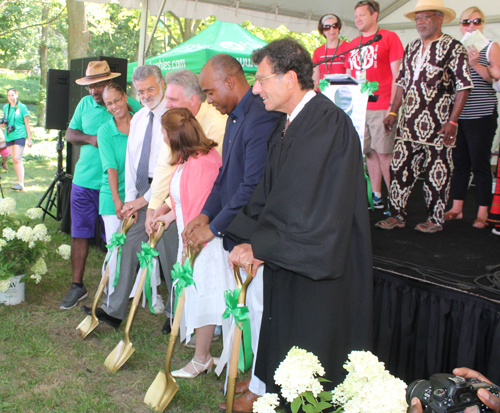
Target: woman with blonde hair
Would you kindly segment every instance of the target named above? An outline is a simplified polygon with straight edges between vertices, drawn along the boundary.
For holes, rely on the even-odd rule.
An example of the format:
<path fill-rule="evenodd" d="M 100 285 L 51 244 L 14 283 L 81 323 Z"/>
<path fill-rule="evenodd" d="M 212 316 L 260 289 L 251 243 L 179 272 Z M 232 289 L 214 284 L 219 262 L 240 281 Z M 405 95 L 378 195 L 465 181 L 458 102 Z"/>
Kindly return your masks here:
<path fill-rule="evenodd" d="M 456 145 L 452 152 L 454 168 L 452 180 L 453 204 L 451 210 L 445 213 L 445 220 L 463 219 L 463 204 L 470 180 L 470 174 L 472 170 L 476 187 L 477 201 L 479 205 L 477 217 L 472 225 L 476 228 L 485 228 L 488 215 L 488 210 L 491 200 L 491 194 L 492 180 L 490 163 L 492 142 L 497 128 L 498 104 L 496 93 L 492 86 L 493 79 L 488 69 L 491 65 L 496 66 L 500 65 L 500 46 L 495 42 L 488 40 L 488 44 L 479 51 L 473 46 L 468 47 L 468 56 L 474 87 L 459 117 Z M 460 29 L 462 34 L 471 33 L 477 30 L 483 32 L 485 21 L 484 15 L 478 7 L 470 7 L 463 11 L 460 18 Z"/>

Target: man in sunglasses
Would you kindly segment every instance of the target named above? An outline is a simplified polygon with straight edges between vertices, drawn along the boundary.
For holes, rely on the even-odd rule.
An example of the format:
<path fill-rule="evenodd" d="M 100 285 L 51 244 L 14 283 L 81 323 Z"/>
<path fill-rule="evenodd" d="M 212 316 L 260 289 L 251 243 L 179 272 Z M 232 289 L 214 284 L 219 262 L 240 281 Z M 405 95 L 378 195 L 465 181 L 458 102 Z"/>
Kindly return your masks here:
<path fill-rule="evenodd" d="M 80 156 L 74 170 L 70 205 L 72 222 L 72 246 L 71 250 L 72 272 L 72 283 L 69 291 L 60 304 L 60 309 L 71 309 L 80 301 L 89 295 L 83 283 L 83 277 L 88 250 L 88 239 L 94 237 L 96 220 L 98 219 L 99 203 L 99 190 L 101 186 L 102 174 L 102 167 L 97 142 L 97 129 L 113 117 L 105 107 L 102 94 L 107 84 L 111 83 L 113 79 L 121 75 L 120 73 L 112 73 L 106 61 L 91 61 L 88 65 L 85 77 L 76 80 L 77 84 L 83 86 L 89 91 L 89 95 L 82 98 L 77 106 L 66 133 L 66 140 L 74 145 L 80 146 Z M 136 112 L 142 107 L 135 99 L 128 97 L 128 102 Z"/>
<path fill-rule="evenodd" d="M 395 80 L 399 71 L 400 62 L 404 52 L 401 41 L 396 33 L 382 29 L 378 25 L 379 5 L 375 0 L 357 2 L 355 9 L 355 23 L 361 34 L 350 43 L 351 47 L 361 45 L 371 40 L 377 35 L 381 35 L 381 40 L 353 51 L 345 63 L 348 72 L 362 82 L 378 82 L 379 86 L 374 96 L 370 97 L 367 107 L 363 149 L 373 192 L 373 202 L 376 209 L 384 209 L 384 203 L 382 199 L 382 178 L 384 180 L 388 189 L 390 184 L 390 165 L 394 143 L 395 132 L 385 130 L 383 121 L 390 111 L 396 89 Z"/>
<path fill-rule="evenodd" d="M 458 118 L 473 86 L 466 51 L 462 44 L 448 35 L 442 33 L 441 26 L 455 19 L 455 12 L 444 6 L 442 0 L 419 0 L 415 10 L 404 14 L 409 19 L 415 21 L 420 38 L 412 42 L 407 46 L 399 75 L 396 81 L 398 87 L 391 112 L 384 122 L 388 130 L 394 129 L 399 109 L 402 108 L 391 166 L 390 209 L 390 218 L 375 224 L 379 228 L 389 230 L 397 227 L 401 228 L 405 226 L 406 216 L 405 208 L 412 189 L 425 165 L 424 191 L 428 212 L 427 221 L 417 225 L 414 230 L 426 233 L 442 231 L 445 218 L 445 207 L 448 200 L 451 172 L 452 148 L 456 142 Z"/>

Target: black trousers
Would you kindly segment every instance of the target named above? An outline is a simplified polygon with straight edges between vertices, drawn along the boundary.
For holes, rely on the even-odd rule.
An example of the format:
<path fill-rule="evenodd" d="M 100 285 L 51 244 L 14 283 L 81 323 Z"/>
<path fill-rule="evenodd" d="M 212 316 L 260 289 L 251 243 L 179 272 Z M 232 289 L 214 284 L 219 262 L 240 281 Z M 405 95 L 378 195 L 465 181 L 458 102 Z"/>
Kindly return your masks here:
<path fill-rule="evenodd" d="M 452 155 L 454 167 L 452 179 L 453 200 L 464 200 L 466 195 L 471 171 L 473 172 L 475 181 L 477 198 L 479 206 L 489 206 L 491 199 L 492 175 L 490 163 L 492 142 L 497 128 L 497 121 L 498 115 L 496 111 L 491 115 L 476 119 L 460 119 L 459 122 L 456 146 L 453 150 Z"/>

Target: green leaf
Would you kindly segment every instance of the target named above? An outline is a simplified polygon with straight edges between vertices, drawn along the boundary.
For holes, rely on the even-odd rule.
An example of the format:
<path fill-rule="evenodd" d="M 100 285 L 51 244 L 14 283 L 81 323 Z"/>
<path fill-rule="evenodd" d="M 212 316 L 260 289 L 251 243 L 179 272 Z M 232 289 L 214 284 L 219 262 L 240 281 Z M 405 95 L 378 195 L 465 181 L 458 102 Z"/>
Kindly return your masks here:
<path fill-rule="evenodd" d="M 297 413 L 299 409 L 302 404 L 302 400 L 301 400 L 300 396 L 293 400 L 292 404 L 291 402 L 291 407 L 292 413 Z"/>
<path fill-rule="evenodd" d="M 317 408 L 317 412 L 321 412 L 326 409 L 331 407 L 332 406 L 331 403 L 324 402 L 320 402 L 316 407 Z"/>
<path fill-rule="evenodd" d="M 320 377 L 317 378 L 319 382 L 331 382 L 330 380 Z"/>
<path fill-rule="evenodd" d="M 319 397 L 322 401 L 331 401 L 332 399 L 332 395 L 331 391 L 323 391 L 318 395 Z"/>
<path fill-rule="evenodd" d="M 304 405 L 303 407 L 303 411 L 306 413 L 316 413 L 315 408 L 311 405 Z"/>
<path fill-rule="evenodd" d="M 308 402 L 315 406 L 318 402 L 313 395 L 314 394 L 310 391 L 307 391 L 302 394 L 306 399 Z"/>

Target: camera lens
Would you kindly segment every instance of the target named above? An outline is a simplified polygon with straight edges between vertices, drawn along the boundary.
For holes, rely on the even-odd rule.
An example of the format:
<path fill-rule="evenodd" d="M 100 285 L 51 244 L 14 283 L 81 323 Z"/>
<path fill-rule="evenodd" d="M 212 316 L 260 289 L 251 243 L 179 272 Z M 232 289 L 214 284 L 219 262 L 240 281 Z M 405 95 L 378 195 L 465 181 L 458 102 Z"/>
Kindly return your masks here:
<path fill-rule="evenodd" d="M 406 393 L 406 398 L 408 405 L 411 405 L 411 401 L 415 396 L 421 401 L 423 406 L 426 405 L 429 398 L 429 392 L 431 388 L 430 382 L 426 380 L 417 380 L 409 384 Z"/>

